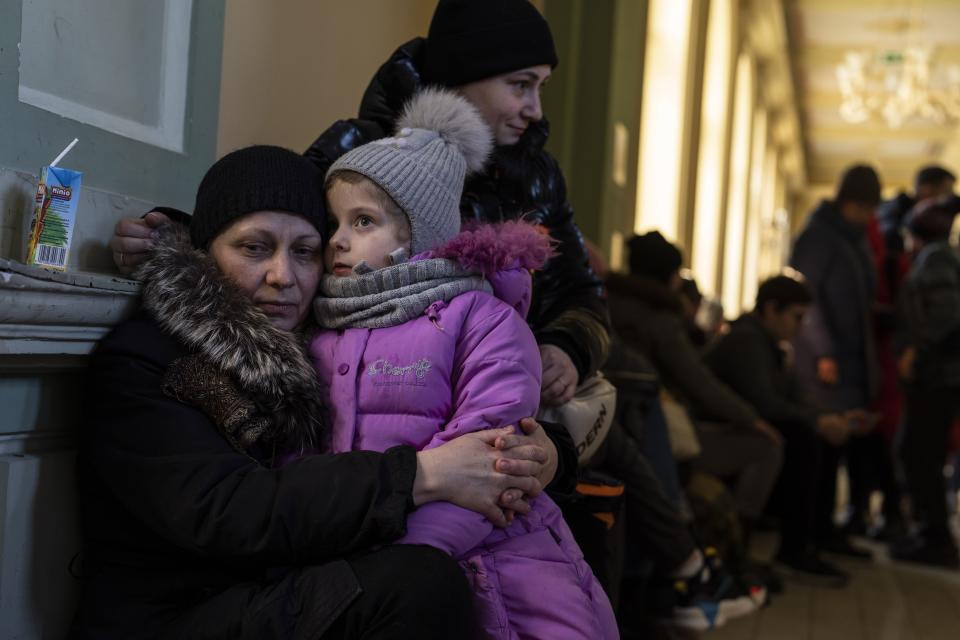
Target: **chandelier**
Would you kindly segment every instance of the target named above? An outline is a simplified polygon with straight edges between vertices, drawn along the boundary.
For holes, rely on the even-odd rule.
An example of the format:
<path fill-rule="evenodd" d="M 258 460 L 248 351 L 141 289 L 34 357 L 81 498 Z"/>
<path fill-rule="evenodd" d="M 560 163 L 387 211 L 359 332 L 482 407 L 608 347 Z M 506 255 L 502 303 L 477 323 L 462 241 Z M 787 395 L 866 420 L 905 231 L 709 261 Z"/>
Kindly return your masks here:
<path fill-rule="evenodd" d="M 931 67 L 932 49 L 919 47 L 908 47 L 901 50 L 873 51 L 848 51 L 836 70 L 838 83 L 842 94 L 842 102 L 839 110 L 842 117 L 850 123 L 862 123 L 881 116 L 891 128 L 898 128 L 909 119 L 924 119 L 940 124 L 953 123 L 960 119 L 960 68 L 955 65 L 937 68 Z"/>

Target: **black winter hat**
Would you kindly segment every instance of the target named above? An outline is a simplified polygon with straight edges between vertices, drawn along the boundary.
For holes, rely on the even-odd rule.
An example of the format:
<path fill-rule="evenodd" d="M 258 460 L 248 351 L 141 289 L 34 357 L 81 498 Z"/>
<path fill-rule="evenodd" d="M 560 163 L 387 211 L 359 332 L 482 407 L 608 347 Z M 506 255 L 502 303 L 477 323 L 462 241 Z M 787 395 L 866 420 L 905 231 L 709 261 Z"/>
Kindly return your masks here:
<path fill-rule="evenodd" d="M 852 202 L 874 206 L 878 205 L 881 201 L 881 187 L 880 180 L 875 170 L 867 165 L 854 165 L 845 171 L 838 186 L 836 197 L 836 202 Z"/>
<path fill-rule="evenodd" d="M 660 232 L 652 231 L 645 234 L 632 237 L 628 243 L 630 273 L 634 275 L 642 275 L 654 278 L 666 284 L 672 275 L 679 270 L 682 264 L 682 254 L 679 249 L 664 238 Z"/>
<path fill-rule="evenodd" d="M 427 82 L 453 87 L 532 66 L 544 64 L 556 67 L 558 60 L 549 26 L 537 9 L 527 0 L 439 0 L 431 22 L 426 43 L 424 72 Z"/>
<path fill-rule="evenodd" d="M 321 232 L 325 233 L 326 215 L 322 187 L 322 175 L 311 161 L 290 150 L 274 146 L 251 146 L 228 154 L 216 162 L 206 173 L 198 189 L 194 211 L 190 224 L 191 241 L 194 247 L 204 249 L 223 228 L 246 214 L 259 211 L 279 211 L 302 215 Z"/>
<path fill-rule="evenodd" d="M 937 198 L 929 198 L 920 202 L 908 213 L 905 226 L 911 233 L 925 242 L 933 242 L 945 240 L 949 238 L 954 219 L 960 211 L 960 199 L 956 195 Z"/>

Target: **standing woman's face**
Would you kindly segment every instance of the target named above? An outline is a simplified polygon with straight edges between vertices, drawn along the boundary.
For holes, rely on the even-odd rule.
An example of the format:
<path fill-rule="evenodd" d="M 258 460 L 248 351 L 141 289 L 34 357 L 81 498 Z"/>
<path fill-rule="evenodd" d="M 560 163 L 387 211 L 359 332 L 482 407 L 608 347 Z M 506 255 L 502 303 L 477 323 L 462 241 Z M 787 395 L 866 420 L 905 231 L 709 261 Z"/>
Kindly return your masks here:
<path fill-rule="evenodd" d="M 315 227 L 303 217 L 281 212 L 261 211 L 244 215 L 218 234 L 211 243 L 208 252 L 222 273 L 245 293 L 255 306 L 267 316 L 273 326 L 279 329 L 289 331 L 297 327 L 306 317 L 323 271 L 322 254 L 322 237 Z"/>
<path fill-rule="evenodd" d="M 481 115 L 493 132 L 496 144 L 503 146 L 516 144 L 529 125 L 540 120 L 543 116 L 540 95 L 541 90 L 551 75 L 550 65 L 537 65 L 463 85 L 457 88 L 458 92 L 478 109 Z"/>

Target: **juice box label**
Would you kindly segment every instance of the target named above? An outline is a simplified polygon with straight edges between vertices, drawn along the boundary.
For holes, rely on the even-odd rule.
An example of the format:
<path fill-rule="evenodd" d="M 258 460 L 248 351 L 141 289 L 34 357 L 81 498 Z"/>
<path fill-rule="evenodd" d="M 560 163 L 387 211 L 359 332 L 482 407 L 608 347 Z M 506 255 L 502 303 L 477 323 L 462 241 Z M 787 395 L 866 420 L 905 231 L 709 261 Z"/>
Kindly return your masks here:
<path fill-rule="evenodd" d="M 42 168 L 35 197 L 27 254 L 25 263 L 65 271 L 76 218 L 76 213 L 79 200 L 82 177 L 82 172 L 61 168 L 46 166 Z"/>

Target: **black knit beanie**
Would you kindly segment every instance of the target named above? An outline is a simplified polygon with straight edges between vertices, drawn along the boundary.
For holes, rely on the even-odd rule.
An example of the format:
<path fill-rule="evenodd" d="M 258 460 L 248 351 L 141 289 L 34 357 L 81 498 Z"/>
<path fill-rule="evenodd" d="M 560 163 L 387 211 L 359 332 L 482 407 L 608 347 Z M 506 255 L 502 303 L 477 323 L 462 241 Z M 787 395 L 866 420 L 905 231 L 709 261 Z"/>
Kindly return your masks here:
<path fill-rule="evenodd" d="M 837 189 L 836 198 L 837 203 L 850 202 L 872 206 L 878 205 L 881 201 L 881 187 L 880 180 L 875 170 L 867 165 L 854 165 L 846 170 L 842 176 Z"/>
<path fill-rule="evenodd" d="M 913 207 L 906 217 L 906 227 L 911 233 L 925 242 L 934 242 L 947 240 L 950 235 L 954 219 L 960 211 L 960 198 L 951 195 L 945 197 L 925 199 Z"/>
<path fill-rule="evenodd" d="M 426 81 L 449 87 L 454 87 L 532 66 L 546 64 L 556 68 L 558 61 L 549 25 L 536 8 L 527 0 L 439 0 L 431 22 L 426 43 L 424 73 Z"/>
<path fill-rule="evenodd" d="M 322 175 L 311 161 L 290 150 L 273 146 L 251 146 L 233 152 L 218 160 L 206 173 L 198 189 L 194 211 L 190 224 L 191 241 L 194 247 L 205 250 L 209 243 L 223 228 L 246 214 L 259 211 L 280 211 L 301 215 L 321 232 L 325 234 L 326 216 L 322 187 Z"/>
<path fill-rule="evenodd" d="M 633 237 L 628 241 L 629 251 L 629 264 L 631 274 L 651 277 L 666 284 L 672 275 L 679 270 L 682 264 L 682 255 L 679 249 L 668 241 L 657 231 L 652 231 L 645 234 Z"/>

